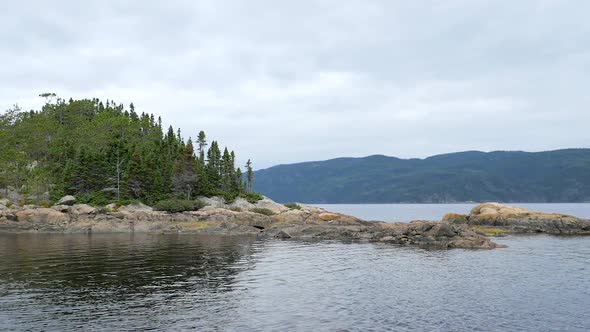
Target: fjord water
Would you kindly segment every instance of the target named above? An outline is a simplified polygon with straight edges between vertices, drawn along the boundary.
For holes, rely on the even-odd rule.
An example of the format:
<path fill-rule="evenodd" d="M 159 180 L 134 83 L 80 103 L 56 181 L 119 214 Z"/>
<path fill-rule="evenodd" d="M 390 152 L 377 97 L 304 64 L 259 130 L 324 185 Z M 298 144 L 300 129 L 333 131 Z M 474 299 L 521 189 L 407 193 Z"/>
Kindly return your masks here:
<path fill-rule="evenodd" d="M 322 331 L 416 331 L 582 331 L 590 329 L 590 237 L 512 236 L 495 240 L 510 247 L 503 249 L 477 251 L 465 250 L 429 251 L 416 248 L 367 243 L 311 242 L 204 236 L 127 234 L 111 235 L 78 235 L 0 234 L 0 331 L 107 331 L 146 330 L 169 331 L 195 330 L 202 331 L 283 331 L 287 330 Z M 378 219 L 386 219 L 396 211 L 388 209 Z"/>
<path fill-rule="evenodd" d="M 468 214 L 471 209 L 477 205 L 477 203 L 460 203 L 456 204 L 315 204 L 327 210 L 353 215 L 366 220 L 378 220 L 392 222 L 400 221 L 405 222 L 413 220 L 430 220 L 439 221 L 447 212 L 452 212 L 464 214 Z M 590 203 L 516 203 L 507 205 L 513 205 L 525 208 L 533 211 L 537 211 L 566 214 L 590 219 Z"/>

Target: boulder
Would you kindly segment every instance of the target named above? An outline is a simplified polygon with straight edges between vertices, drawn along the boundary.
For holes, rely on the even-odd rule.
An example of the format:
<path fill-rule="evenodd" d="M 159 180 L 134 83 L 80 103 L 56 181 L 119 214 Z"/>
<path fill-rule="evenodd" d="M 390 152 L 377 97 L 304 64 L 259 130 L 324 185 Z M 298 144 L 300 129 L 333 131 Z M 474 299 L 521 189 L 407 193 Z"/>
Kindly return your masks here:
<path fill-rule="evenodd" d="M 70 206 L 66 205 L 55 205 L 51 207 L 53 209 L 60 212 L 68 212 L 70 208 Z"/>
<path fill-rule="evenodd" d="M 256 208 L 263 208 L 268 209 L 274 212 L 275 213 L 279 213 L 284 212 L 289 210 L 289 208 L 288 208 L 282 204 L 277 203 L 273 201 L 267 197 L 264 197 L 263 199 L 255 203 L 254 206 Z"/>
<path fill-rule="evenodd" d="M 473 208 L 468 216 L 451 213 L 444 216 L 442 221 L 447 221 L 459 224 L 466 224 L 476 228 L 479 227 L 492 227 L 496 230 L 500 230 L 504 233 L 544 233 L 560 235 L 590 235 L 590 220 L 578 218 L 573 216 L 556 213 L 549 213 L 532 211 L 519 207 L 505 205 L 497 203 L 483 203 Z"/>
<path fill-rule="evenodd" d="M 69 211 L 71 213 L 75 215 L 92 214 L 96 212 L 96 208 L 86 204 L 76 204 L 72 206 L 71 207 Z"/>
<path fill-rule="evenodd" d="M 249 202 L 245 199 L 241 197 L 239 197 L 235 199 L 235 201 L 228 205 L 227 204 L 227 208 L 238 211 L 249 211 L 254 208 L 255 208 L 255 205 Z"/>
<path fill-rule="evenodd" d="M 50 208 L 37 208 L 33 209 L 26 209 L 15 212 L 16 218 L 19 222 L 38 222 L 63 223 L 69 221 L 69 217 L 67 214 L 55 210 Z"/>
<path fill-rule="evenodd" d="M 153 208 L 144 204 L 140 202 L 139 202 L 128 205 L 119 208 L 119 211 L 124 211 L 133 213 L 134 212 L 152 212 Z"/>
<path fill-rule="evenodd" d="M 10 200 L 6 198 L 2 198 L 4 199 L 0 199 L 0 205 L 8 206 L 10 202 Z"/>
<path fill-rule="evenodd" d="M 116 212 L 118 209 L 118 205 L 115 203 L 111 203 L 107 205 L 106 204 L 105 208 L 107 212 Z"/>
<path fill-rule="evenodd" d="M 76 197 L 71 195 L 67 195 L 63 197 L 54 205 L 66 205 L 70 206 L 75 204 L 76 200 Z"/>

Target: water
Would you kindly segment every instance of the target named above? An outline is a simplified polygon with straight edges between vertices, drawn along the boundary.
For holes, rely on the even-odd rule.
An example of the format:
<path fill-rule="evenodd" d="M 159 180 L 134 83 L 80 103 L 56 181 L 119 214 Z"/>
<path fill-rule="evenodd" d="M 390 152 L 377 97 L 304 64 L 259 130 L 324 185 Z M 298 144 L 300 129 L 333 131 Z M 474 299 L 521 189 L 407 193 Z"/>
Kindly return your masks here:
<path fill-rule="evenodd" d="M 449 212 L 468 214 L 471 209 L 477 205 L 476 203 L 465 203 L 461 204 L 315 204 L 316 206 L 324 208 L 328 210 L 356 216 L 367 220 L 398 221 L 425 220 L 441 220 L 444 215 Z M 513 205 L 525 208 L 534 211 L 538 211 L 567 214 L 590 219 L 590 203 L 511 203 L 507 205 Z"/>
<path fill-rule="evenodd" d="M 0 234 L 0 331 L 130 331 L 145 330 L 168 331 L 383 331 L 587 331 L 590 326 L 590 237 L 513 236 L 496 239 L 509 248 L 486 251 L 455 250 L 429 251 L 416 248 L 367 243 L 309 242 L 181 235 L 66 235 Z M 386 215 L 402 215 L 388 207 L 377 219 L 385 219 Z"/>

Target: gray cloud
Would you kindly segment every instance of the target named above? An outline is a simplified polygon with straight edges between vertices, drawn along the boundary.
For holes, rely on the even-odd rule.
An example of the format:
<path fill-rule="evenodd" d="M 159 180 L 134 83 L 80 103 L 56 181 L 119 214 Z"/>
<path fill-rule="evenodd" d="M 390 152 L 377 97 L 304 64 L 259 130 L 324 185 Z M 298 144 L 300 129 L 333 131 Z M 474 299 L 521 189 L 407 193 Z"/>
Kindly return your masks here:
<path fill-rule="evenodd" d="M 590 23 L 586 18 L 590 5 L 588 1 L 426 1 L 287 1 L 228 1 L 25 1 L 4 3 L 0 11 L 0 78 L 0 109 L 18 103 L 25 108 L 38 108 L 43 101 L 36 94 L 51 90 L 66 98 L 95 97 L 114 99 L 126 104 L 133 101 L 139 110 L 163 116 L 164 120 L 192 136 L 202 129 L 237 151 L 242 158 L 251 157 L 258 167 L 343 156 L 361 156 L 378 153 L 403 157 L 423 157 L 432 154 L 471 149 L 488 150 L 504 149 L 541 150 L 569 147 L 587 147 L 590 140 L 589 113 Z"/>

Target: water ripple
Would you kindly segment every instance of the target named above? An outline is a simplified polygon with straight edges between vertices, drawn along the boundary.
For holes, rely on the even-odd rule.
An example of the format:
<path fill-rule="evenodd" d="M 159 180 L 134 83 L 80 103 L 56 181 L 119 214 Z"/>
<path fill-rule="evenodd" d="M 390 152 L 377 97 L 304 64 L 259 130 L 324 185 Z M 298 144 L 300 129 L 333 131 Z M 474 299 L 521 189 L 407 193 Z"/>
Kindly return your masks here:
<path fill-rule="evenodd" d="M 348 244 L 336 242 L 264 241 L 253 238 L 239 238 L 166 235 L 0 235 L 0 331 L 36 330 L 75 331 L 82 329 L 111 331 L 144 330 L 256 331 L 287 330 L 341 331 L 425 330 L 442 331 L 528 331 L 551 330 L 585 331 L 590 327 L 590 319 L 586 309 L 590 306 L 590 238 L 567 238 L 536 236 L 507 237 L 497 240 L 510 246 L 506 249 L 486 251 L 455 250 L 435 251 L 376 244 Z"/>

